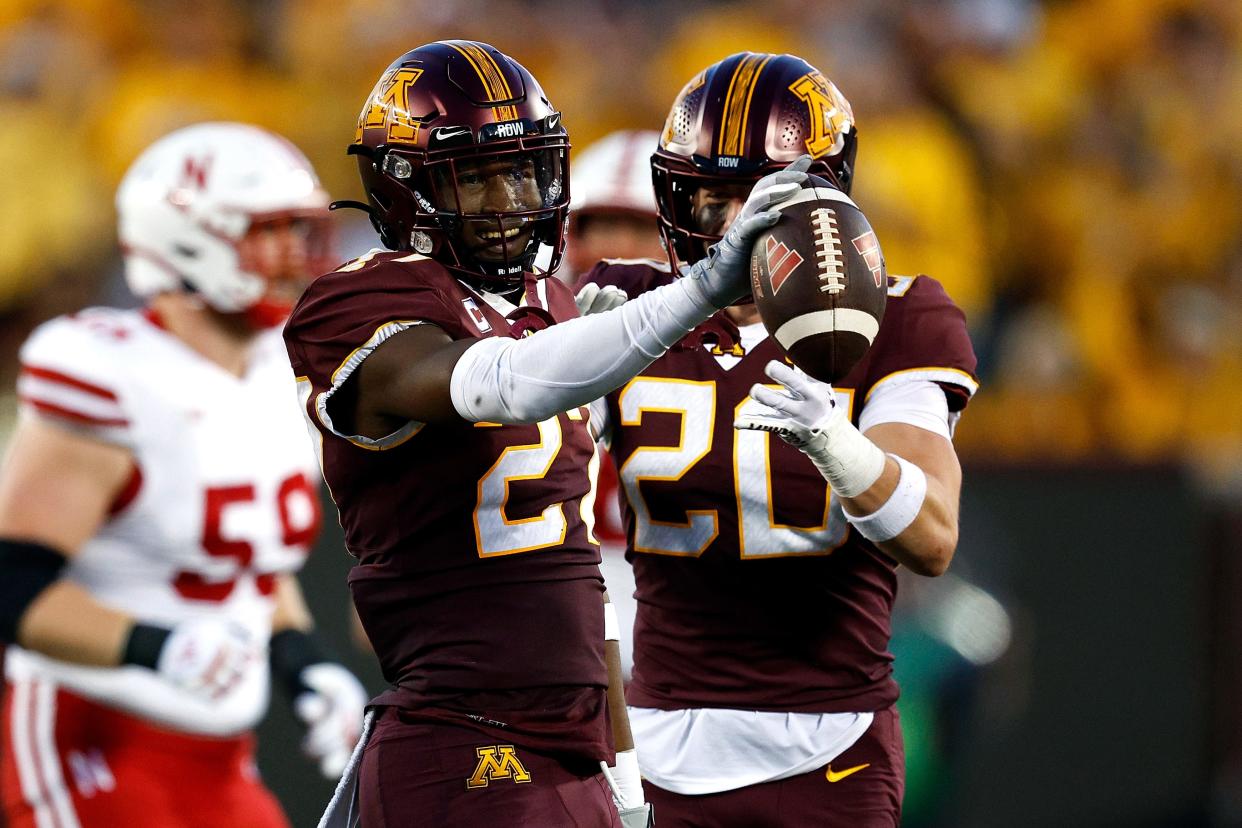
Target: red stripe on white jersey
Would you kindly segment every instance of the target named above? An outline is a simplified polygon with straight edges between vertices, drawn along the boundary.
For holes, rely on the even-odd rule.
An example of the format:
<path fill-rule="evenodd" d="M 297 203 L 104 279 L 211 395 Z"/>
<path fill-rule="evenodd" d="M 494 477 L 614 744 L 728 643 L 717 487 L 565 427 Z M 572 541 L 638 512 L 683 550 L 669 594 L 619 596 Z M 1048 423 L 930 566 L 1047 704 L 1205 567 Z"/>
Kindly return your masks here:
<path fill-rule="evenodd" d="M 73 388 L 108 400 L 117 401 L 118 397 L 113 391 L 95 384 L 84 381 L 61 372 L 46 368 L 24 364 L 21 367 L 21 373 L 44 380 L 69 386 Z"/>
<path fill-rule="evenodd" d="M 125 485 L 118 493 L 109 507 L 108 512 L 109 517 L 113 517 L 124 511 L 137 497 L 141 490 L 144 478 L 140 467 L 136 461 L 132 463 L 131 473 Z"/>
<path fill-rule="evenodd" d="M 36 828 L 80 828 L 80 823 L 73 807 L 70 794 L 66 786 L 55 738 L 56 686 L 47 680 L 16 681 L 10 685 L 12 692 L 10 731 L 22 795 L 34 812 Z"/>
<path fill-rule="evenodd" d="M 117 417 L 100 417 L 73 410 L 66 407 L 25 395 L 19 395 L 19 400 L 23 403 L 30 405 L 42 413 L 70 421 L 80 425 L 111 427 L 125 427 L 129 425 L 128 419 Z"/>

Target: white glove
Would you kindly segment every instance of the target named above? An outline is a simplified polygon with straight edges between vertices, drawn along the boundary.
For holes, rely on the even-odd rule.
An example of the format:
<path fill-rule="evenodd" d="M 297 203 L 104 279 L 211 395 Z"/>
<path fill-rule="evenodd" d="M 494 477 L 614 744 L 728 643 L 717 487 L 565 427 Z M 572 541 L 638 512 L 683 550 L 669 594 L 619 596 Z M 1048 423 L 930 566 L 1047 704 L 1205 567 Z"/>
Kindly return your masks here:
<path fill-rule="evenodd" d="M 240 683 L 251 663 L 264 657 L 264 649 L 260 641 L 245 627 L 235 622 L 210 619 L 198 619 L 181 623 L 173 628 L 160 652 L 156 667 L 157 673 L 175 685 L 209 700 L 217 700 L 226 695 Z"/>
<path fill-rule="evenodd" d="M 299 675 L 300 682 L 310 689 L 295 697 L 293 705 L 294 712 L 308 729 L 302 744 L 302 751 L 309 757 L 318 761 L 321 773 L 328 779 L 339 779 L 347 764 L 361 733 L 367 696 L 365 689 L 353 674 L 342 665 L 332 662 L 323 662 L 305 667 Z"/>
<path fill-rule="evenodd" d="M 803 155 L 783 169 L 763 177 L 756 182 L 741 210 L 721 240 L 710 248 L 707 256 L 683 271 L 682 276 L 698 281 L 707 299 L 717 307 L 723 308 L 750 292 L 749 266 L 754 239 L 764 230 L 777 223 L 780 213 L 774 208 L 798 193 L 813 159 L 808 155 Z"/>
<path fill-rule="evenodd" d="M 733 426 L 739 429 L 765 430 L 776 434 L 789 443 L 809 453 L 814 445 L 822 441 L 824 431 L 835 418 L 844 417 L 844 410 L 837 405 L 832 387 L 792 368 L 783 362 L 772 360 L 765 368 L 765 373 L 784 387 L 780 391 L 758 384 L 751 387 L 750 397 L 764 407 L 756 413 L 739 416 Z"/>
<path fill-rule="evenodd" d="M 614 285 L 601 286 L 595 283 L 587 283 L 576 294 L 575 299 L 580 315 L 585 316 L 614 309 L 625 303 L 628 297 L 624 290 Z"/>
<path fill-rule="evenodd" d="M 649 802 L 634 808 L 619 810 L 620 821 L 623 828 L 654 828 L 654 808 Z"/>
<path fill-rule="evenodd" d="M 757 384 L 751 388 L 750 397 L 765 407 L 756 413 L 739 416 L 734 423 L 734 428 L 762 430 L 774 433 L 806 454 L 837 493 L 844 497 L 854 497 L 870 488 L 883 472 L 887 458 L 882 450 L 858 431 L 849 420 L 843 407 L 837 405 L 832 387 L 796 370 L 783 362 L 772 360 L 765 368 L 765 373 L 784 387 L 778 390 Z"/>

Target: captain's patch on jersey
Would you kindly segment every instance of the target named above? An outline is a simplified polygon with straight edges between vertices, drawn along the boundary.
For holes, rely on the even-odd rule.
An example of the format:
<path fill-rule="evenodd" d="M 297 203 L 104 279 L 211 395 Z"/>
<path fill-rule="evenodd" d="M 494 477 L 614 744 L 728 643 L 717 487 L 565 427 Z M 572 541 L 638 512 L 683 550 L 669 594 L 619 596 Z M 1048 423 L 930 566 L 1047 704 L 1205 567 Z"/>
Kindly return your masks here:
<path fill-rule="evenodd" d="M 481 333 L 487 333 L 492 331 L 492 327 L 473 299 L 469 297 L 466 297 L 461 300 L 464 306 L 471 317 L 474 323 Z"/>

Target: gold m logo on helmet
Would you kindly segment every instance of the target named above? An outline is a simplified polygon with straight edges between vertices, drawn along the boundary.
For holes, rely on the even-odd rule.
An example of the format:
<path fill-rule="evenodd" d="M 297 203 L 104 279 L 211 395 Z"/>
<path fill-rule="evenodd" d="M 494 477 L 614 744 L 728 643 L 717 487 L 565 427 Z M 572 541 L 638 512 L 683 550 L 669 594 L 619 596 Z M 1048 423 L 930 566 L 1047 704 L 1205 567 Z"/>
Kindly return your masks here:
<path fill-rule="evenodd" d="M 808 105 L 810 117 L 810 134 L 806 140 L 807 151 L 814 159 L 842 147 L 845 134 L 853 122 L 853 114 L 849 104 L 833 84 L 818 72 L 812 72 L 798 79 L 788 88 Z"/>
<path fill-rule="evenodd" d="M 403 67 L 386 73 L 375 86 L 360 116 L 356 132 L 355 143 L 361 142 L 364 129 L 387 127 L 387 141 L 416 142 L 420 124 L 409 112 L 409 89 L 423 73 L 424 69 Z"/>
<path fill-rule="evenodd" d="M 511 744 L 476 748 L 479 760 L 474 772 L 467 781 L 467 789 L 487 787 L 491 780 L 510 779 L 516 783 L 526 783 L 531 781 L 531 776 L 517 757 Z"/>

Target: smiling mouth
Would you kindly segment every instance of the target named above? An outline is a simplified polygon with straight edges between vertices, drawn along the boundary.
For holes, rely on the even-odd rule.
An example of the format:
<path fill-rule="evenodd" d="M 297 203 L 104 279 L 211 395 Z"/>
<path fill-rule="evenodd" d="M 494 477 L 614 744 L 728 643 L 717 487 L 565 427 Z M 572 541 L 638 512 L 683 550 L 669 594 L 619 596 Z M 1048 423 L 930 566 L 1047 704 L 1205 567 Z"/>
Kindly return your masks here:
<path fill-rule="evenodd" d="M 477 234 L 479 238 L 491 245 L 504 241 L 507 242 L 515 238 L 522 232 L 524 228 L 519 226 L 515 226 L 502 232 L 490 231 L 479 231 Z"/>

